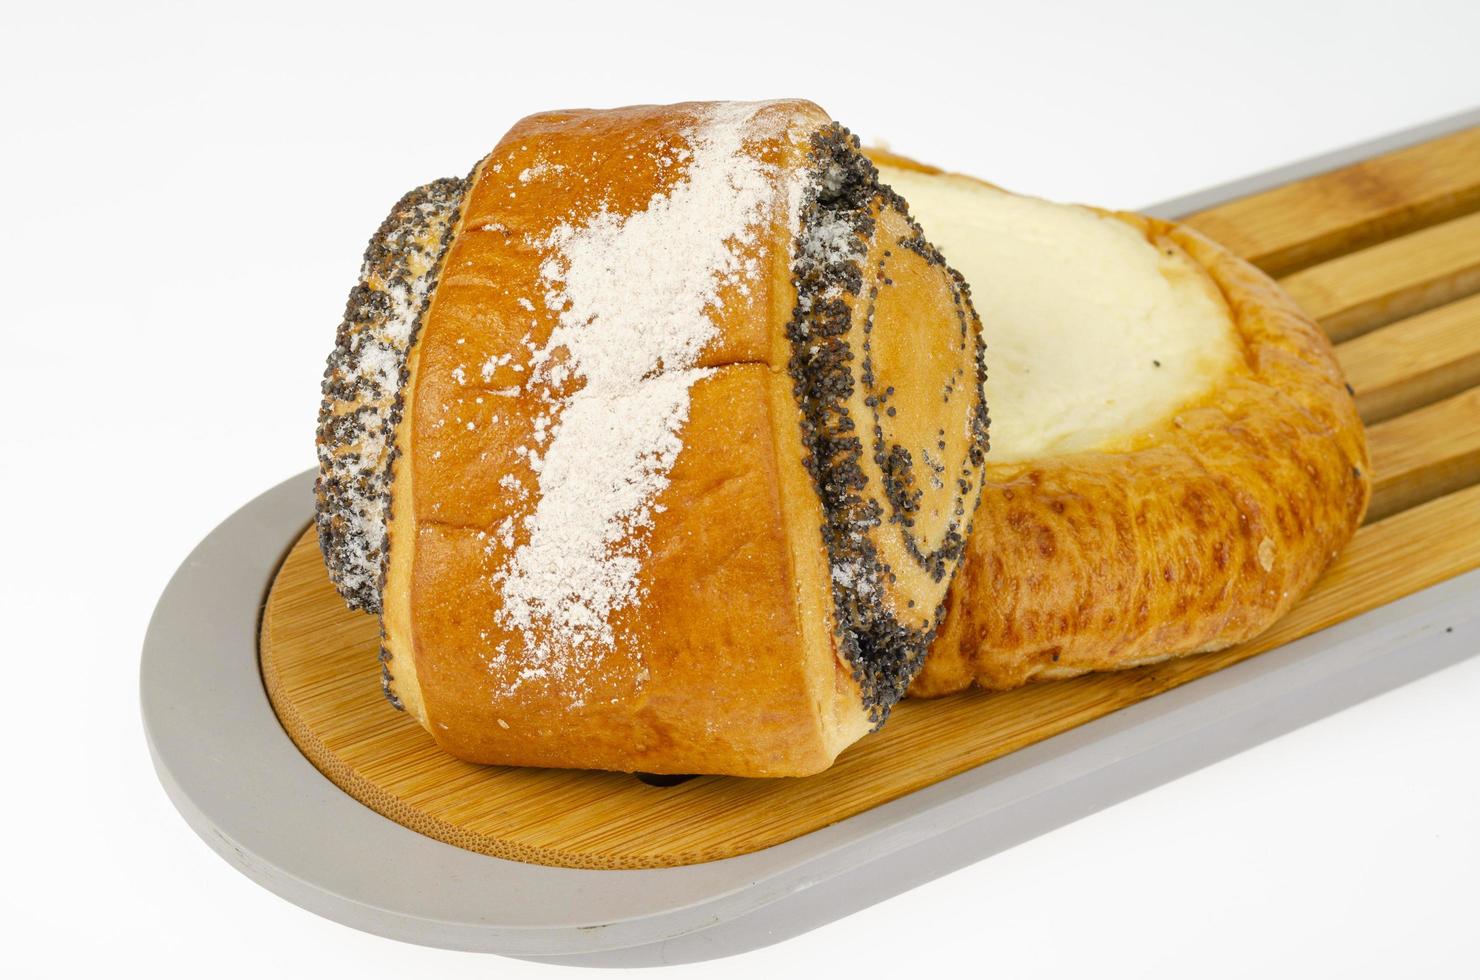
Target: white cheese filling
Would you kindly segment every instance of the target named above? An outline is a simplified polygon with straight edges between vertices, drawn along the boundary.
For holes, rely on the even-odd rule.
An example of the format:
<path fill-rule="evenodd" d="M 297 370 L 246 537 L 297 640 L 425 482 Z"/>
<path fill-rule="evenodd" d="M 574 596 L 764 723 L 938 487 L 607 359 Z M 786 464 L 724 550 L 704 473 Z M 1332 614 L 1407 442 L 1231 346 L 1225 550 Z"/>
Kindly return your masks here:
<path fill-rule="evenodd" d="M 1180 250 L 1167 255 L 1129 224 L 1085 209 L 1007 193 L 972 179 L 881 167 L 881 179 L 904 197 L 927 238 L 966 279 L 982 322 L 987 346 L 986 399 L 991 418 L 991 463 L 1003 463 L 1093 449 L 1113 450 L 1160 423 L 1182 406 L 1206 393 L 1236 362 L 1240 351 L 1226 304 L 1206 273 Z"/>

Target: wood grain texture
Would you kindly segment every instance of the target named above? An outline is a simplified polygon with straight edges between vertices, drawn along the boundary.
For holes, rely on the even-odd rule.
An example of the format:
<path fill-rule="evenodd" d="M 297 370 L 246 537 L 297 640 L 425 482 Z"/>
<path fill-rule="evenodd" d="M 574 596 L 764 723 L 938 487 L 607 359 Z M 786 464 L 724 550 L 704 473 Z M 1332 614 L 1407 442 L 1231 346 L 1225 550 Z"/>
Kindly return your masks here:
<path fill-rule="evenodd" d="M 832 769 L 803 779 L 750 780 L 730 777 L 700 777 L 672 788 L 654 788 L 623 774 L 476 766 L 442 753 L 423 728 L 385 703 L 376 679 L 377 627 L 372 616 L 347 612 L 327 580 L 313 534 L 306 534 L 290 554 L 272 590 L 263 618 L 263 671 L 270 697 L 290 735 L 320 770 L 358 800 L 405 826 L 452 844 L 492 855 L 537 863 L 590 868 L 656 867 L 695 863 L 759 850 L 835 822 L 1468 570 L 1480 567 L 1480 487 L 1472 487 L 1362 529 L 1334 566 L 1294 611 L 1258 640 L 1224 651 L 1125 671 L 992 693 L 974 691 L 940 700 L 903 702 L 884 729 L 846 750 Z M 1468 517 L 1469 533 L 1456 533 Z"/>
<path fill-rule="evenodd" d="M 1341 367 L 1355 390 L 1358 409 L 1365 424 L 1372 425 L 1454 395 L 1480 383 L 1480 296 L 1473 296 L 1376 330 L 1336 347 Z"/>
<path fill-rule="evenodd" d="M 1375 476 L 1368 520 L 1379 520 L 1423 502 L 1480 481 L 1480 388 L 1473 388 L 1461 394 L 1371 428 L 1368 435 Z M 1480 513 L 1475 514 L 1471 523 L 1480 524 Z"/>
<path fill-rule="evenodd" d="M 1480 128 L 1472 128 L 1217 206 L 1186 218 L 1186 222 L 1275 276 L 1283 276 L 1313 264 L 1480 209 Z"/>
<path fill-rule="evenodd" d="M 1205 213 L 1192 223 L 1275 270 L 1322 261 L 1286 279 L 1343 342 L 1337 350 L 1368 421 L 1375 490 L 1368 523 L 1295 610 L 1254 641 L 1220 652 L 998 693 L 976 691 L 943 699 L 901 703 L 887 727 L 847 750 L 831 770 L 803 779 L 698 778 L 671 788 L 655 788 L 621 774 L 477 766 L 451 758 L 412 719 L 391 709 L 380 695 L 377 673 L 378 631 L 374 617 L 346 611 L 327 578 L 311 529 L 295 545 L 276 578 L 262 616 L 261 657 L 264 682 L 286 730 L 317 767 L 351 795 L 396 821 L 437 839 L 484 853 L 539 863 L 592 868 L 653 867 L 693 863 L 746 853 L 794 838 L 1474 568 L 1480 565 L 1480 299 L 1466 296 L 1480 289 L 1480 215 L 1463 215 L 1480 204 L 1480 129 L 1347 168 L 1357 175 L 1317 177 Z M 1405 237 L 1375 245 L 1376 238 L 1398 232 Z"/>
<path fill-rule="evenodd" d="M 1480 291 L 1480 212 L 1395 239 L 1312 267 L 1281 279 L 1280 283 L 1307 313 L 1320 322 L 1334 341 L 1339 343 L 1377 328 Z"/>

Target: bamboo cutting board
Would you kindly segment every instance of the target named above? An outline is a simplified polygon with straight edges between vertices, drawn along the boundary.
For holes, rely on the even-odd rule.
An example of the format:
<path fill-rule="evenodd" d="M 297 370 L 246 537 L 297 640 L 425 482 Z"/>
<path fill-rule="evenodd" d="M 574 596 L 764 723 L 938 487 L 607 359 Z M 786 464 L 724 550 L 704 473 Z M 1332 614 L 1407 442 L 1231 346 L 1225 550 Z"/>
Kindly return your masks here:
<path fill-rule="evenodd" d="M 1480 566 L 1480 128 L 1474 128 L 1225 204 L 1185 219 L 1273 274 L 1332 337 L 1367 424 L 1376 485 L 1367 524 L 1308 596 L 1264 637 L 1228 650 L 1141 668 L 995 693 L 973 692 L 935 701 L 901 703 L 886 728 L 854 745 L 825 773 L 803 779 L 755 780 L 706 776 L 661 789 L 620 774 L 475 766 L 447 757 L 413 720 L 391 709 L 381 696 L 377 671 L 378 631 L 374 617 L 346 611 L 324 572 L 312 527 L 295 544 L 275 578 L 262 615 L 260 649 L 263 678 L 280 721 L 301 750 L 325 775 L 355 798 L 406 827 L 471 850 L 530 862 L 588 868 L 634 868 L 689 864 L 748 853 L 806 833 Z"/>

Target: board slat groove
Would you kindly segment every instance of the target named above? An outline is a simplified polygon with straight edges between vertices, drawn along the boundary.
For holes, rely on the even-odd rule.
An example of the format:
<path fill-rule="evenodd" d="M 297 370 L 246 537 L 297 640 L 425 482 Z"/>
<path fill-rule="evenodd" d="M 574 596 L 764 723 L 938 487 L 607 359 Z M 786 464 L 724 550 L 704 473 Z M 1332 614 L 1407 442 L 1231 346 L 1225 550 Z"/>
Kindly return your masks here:
<path fill-rule="evenodd" d="M 1282 279 L 1281 284 L 1307 313 L 1319 321 L 1335 343 L 1345 341 L 1382 326 L 1480 291 L 1480 213 L 1476 213 L 1356 252 L 1304 270 Z"/>
<path fill-rule="evenodd" d="M 1359 412 L 1367 425 L 1375 424 L 1440 400 L 1480 384 L 1480 296 L 1473 296 L 1376 330 L 1338 346 L 1337 355 L 1346 376 L 1355 389 Z"/>
<path fill-rule="evenodd" d="M 594 868 L 647 867 L 693 863 L 752 851 L 794 838 L 1466 571 L 1480 567 L 1480 304 L 1480 192 L 1480 129 L 1473 129 L 1203 212 L 1190 222 L 1269 269 L 1288 274 L 1283 282 L 1331 332 L 1369 428 L 1375 492 L 1368 523 L 1308 595 L 1265 635 L 1236 648 L 1129 670 L 993 693 L 976 691 L 936 701 L 902 703 L 885 729 L 851 747 L 828 772 L 804 779 L 763 780 L 705 777 L 664 789 L 619 774 L 474 766 L 446 756 L 414 721 L 384 704 L 377 677 L 378 627 L 373 617 L 345 611 L 326 576 L 311 527 L 297 542 L 276 577 L 261 620 L 262 677 L 285 729 L 319 769 L 358 800 L 421 833 L 473 850 L 532 862 Z"/>
<path fill-rule="evenodd" d="M 1374 473 L 1373 494 L 1367 520 L 1374 521 L 1480 481 L 1480 388 L 1473 388 L 1461 394 L 1371 428 L 1368 435 Z M 1480 513 L 1476 513 L 1475 522 L 1480 524 Z"/>
<path fill-rule="evenodd" d="M 1223 243 L 1273 276 L 1284 276 L 1314 264 L 1480 209 L 1480 128 L 1472 128 L 1217 206 L 1187 217 L 1184 221 Z"/>

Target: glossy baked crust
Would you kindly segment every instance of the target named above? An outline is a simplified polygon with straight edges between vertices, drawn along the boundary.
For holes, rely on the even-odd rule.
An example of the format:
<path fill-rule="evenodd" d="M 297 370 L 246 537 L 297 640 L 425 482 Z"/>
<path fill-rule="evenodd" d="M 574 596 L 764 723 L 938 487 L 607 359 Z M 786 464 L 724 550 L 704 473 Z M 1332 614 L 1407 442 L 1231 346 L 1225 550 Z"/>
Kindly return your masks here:
<path fill-rule="evenodd" d="M 948 596 L 946 617 L 910 695 L 937 697 L 974 685 L 992 689 L 1126 667 L 1227 647 L 1257 635 L 1282 616 L 1322 572 L 1360 525 L 1370 496 L 1369 460 L 1362 425 L 1327 336 L 1269 277 L 1197 232 L 1181 225 L 1128 213 L 1115 213 L 1159 248 L 1181 250 L 1203 270 L 1225 300 L 1243 356 L 1217 385 L 1122 451 L 1086 452 L 994 466 L 990 461 L 965 560 Z M 870 154 L 895 166 L 932 169 L 891 154 Z"/>
<path fill-rule="evenodd" d="M 475 762 L 673 773 L 800 775 L 824 769 L 843 748 L 881 722 L 914 675 L 944 611 L 945 590 L 961 558 L 979 487 L 985 440 L 980 331 L 964 285 L 924 241 L 899 200 L 883 192 L 855 140 L 810 102 L 775 102 L 758 107 L 747 149 L 776 176 L 774 206 L 753 240 L 735 245 L 745 277 L 724 287 L 711 315 L 719 331 L 697 360 L 678 452 L 645 531 L 638 587 L 643 599 L 611 614 L 614 649 L 578 657 L 556 682 L 521 646 L 528 636 L 503 621 L 499 577 L 520 544 L 517 517 L 539 475 L 526 453 L 549 402 L 525 382 L 535 369 L 529 353 L 550 338 L 548 243 L 561 223 L 600 213 L 637 215 L 681 181 L 685 135 L 708 110 L 705 104 L 539 114 L 518 123 L 458 190 L 453 228 L 404 352 L 385 481 L 389 487 L 383 579 L 368 598 L 361 574 L 346 599 L 381 612 L 387 695 L 421 722 L 445 750 Z M 953 479 L 944 482 L 891 448 L 925 431 L 910 420 L 942 420 L 946 403 L 961 424 L 940 438 Z M 359 438 L 347 422 L 320 433 L 329 459 Z M 935 388 L 889 384 L 892 370 L 929 378 L 928 362 L 941 371 Z M 921 348 L 902 325 L 922 318 L 940 337 Z M 364 558 L 326 547 L 330 567 Z M 332 525 L 342 498 L 330 495 L 320 521 Z"/>

